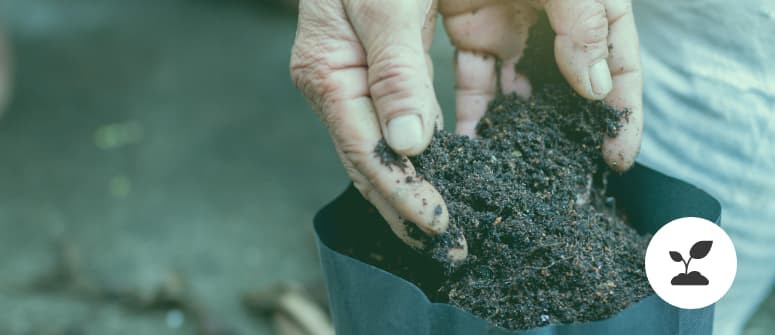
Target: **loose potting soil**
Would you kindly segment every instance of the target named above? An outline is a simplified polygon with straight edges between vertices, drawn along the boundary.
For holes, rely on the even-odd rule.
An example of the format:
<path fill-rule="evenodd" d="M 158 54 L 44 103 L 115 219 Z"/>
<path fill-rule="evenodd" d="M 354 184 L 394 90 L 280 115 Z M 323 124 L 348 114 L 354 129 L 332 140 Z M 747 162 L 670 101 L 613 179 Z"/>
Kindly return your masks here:
<path fill-rule="evenodd" d="M 432 278 L 440 283 L 428 283 L 428 277 L 418 278 L 405 254 L 396 261 L 380 258 L 380 266 L 414 281 L 437 301 L 448 302 L 505 328 L 526 329 L 553 323 L 585 322 L 609 317 L 651 293 L 644 271 L 643 260 L 648 239 L 626 224 L 624 216 L 616 210 L 615 199 L 605 196 L 605 175 L 609 172 L 602 159 L 601 146 L 605 135 L 615 136 L 628 112 L 617 110 L 598 101 L 589 101 L 577 95 L 563 82 L 554 62 L 554 57 L 550 43 L 534 43 L 539 39 L 549 39 L 553 36 L 545 17 L 532 30 L 520 71 L 532 79 L 533 95 L 528 101 L 513 95 L 500 95 L 492 102 L 477 128 L 478 138 L 473 139 L 441 130 L 436 132 L 429 147 L 420 155 L 409 159 L 416 169 L 417 176 L 430 182 L 443 196 L 449 210 L 450 226 L 446 233 L 433 239 L 417 235 L 429 246 L 425 252 L 442 264 L 441 276 Z M 446 251 L 462 234 L 468 243 L 468 258 L 461 264 L 446 264 Z M 385 164 L 407 164 L 383 143 L 374 150 Z"/>
<path fill-rule="evenodd" d="M 477 128 L 480 138 L 472 139 L 443 131 L 436 133 L 430 146 L 423 154 L 410 159 L 420 176 L 436 187 L 446 201 L 450 216 L 450 228 L 447 233 L 429 242 L 432 256 L 443 263 L 446 259 L 446 249 L 462 234 L 468 243 L 469 256 L 462 265 L 446 264 L 437 299 L 451 303 L 505 328 L 524 329 L 552 323 L 570 323 L 601 319 L 612 315 L 649 294 L 650 290 L 643 268 L 643 259 L 648 240 L 626 224 L 623 217 L 616 215 L 615 199 L 606 196 L 604 190 L 606 169 L 599 149 L 605 134 L 615 135 L 622 113 L 599 102 L 588 101 L 576 95 L 566 86 L 546 85 L 529 100 L 523 101 L 514 95 L 497 97 Z"/>
<path fill-rule="evenodd" d="M 554 36 L 544 16 L 532 30 L 527 48 L 517 70 L 531 78 L 533 96 L 526 101 L 513 94 L 497 96 L 477 127 L 478 138 L 473 139 L 441 130 L 436 132 L 429 147 L 420 156 L 409 158 L 418 174 L 406 179 L 426 179 L 441 193 L 449 209 L 450 225 L 445 234 L 432 238 L 425 237 L 409 222 L 410 234 L 428 244 L 426 253 L 442 264 L 439 275 L 424 275 L 433 271 L 419 270 L 417 261 L 405 254 L 391 258 L 378 249 L 385 244 L 378 241 L 369 261 L 413 281 L 435 300 L 450 303 L 508 329 L 528 329 L 552 323 L 571 323 L 603 319 L 614 314 L 651 293 L 644 271 L 643 260 L 648 240 L 626 224 L 624 216 L 616 210 L 615 199 L 605 196 L 605 175 L 609 172 L 602 159 L 601 146 L 605 135 L 615 136 L 629 112 L 617 110 L 598 101 L 589 101 L 577 95 L 563 80 L 555 64 L 551 40 Z M 461 264 L 447 264 L 446 251 L 464 235 L 468 245 L 468 258 Z M 387 165 L 406 164 L 405 158 L 395 155 L 384 142 L 375 148 L 375 154 Z"/>

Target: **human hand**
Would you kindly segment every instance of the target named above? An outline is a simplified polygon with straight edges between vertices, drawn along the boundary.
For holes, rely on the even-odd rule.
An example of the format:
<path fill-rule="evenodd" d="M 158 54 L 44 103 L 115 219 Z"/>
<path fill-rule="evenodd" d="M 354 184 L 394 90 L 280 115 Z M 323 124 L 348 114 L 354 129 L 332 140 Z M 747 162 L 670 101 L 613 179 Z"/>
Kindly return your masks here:
<path fill-rule="evenodd" d="M 434 28 L 436 13 L 435 0 L 380 1 L 358 0 L 301 0 L 299 10 L 298 27 L 291 57 L 291 75 L 296 85 L 310 101 L 328 128 L 342 163 L 355 186 L 377 209 L 397 236 L 410 246 L 421 249 L 427 246 L 411 232 L 418 229 L 429 236 L 442 234 L 448 227 L 448 211 L 440 194 L 426 181 L 418 178 L 410 161 L 405 161 L 406 168 L 384 165 L 375 154 L 375 147 L 383 138 L 396 153 L 403 155 L 418 155 L 428 145 L 436 127 L 442 128 L 442 117 L 432 84 L 432 65 L 428 53 Z M 452 262 L 464 259 L 467 254 L 466 242 L 461 240 L 461 247 L 450 249 L 447 254 Z"/>
<path fill-rule="evenodd" d="M 560 71 L 574 90 L 583 97 L 597 100 L 602 99 L 612 106 L 630 111 L 627 121 L 615 138 L 605 138 L 602 149 L 605 161 L 613 170 L 624 171 L 633 164 L 639 149 L 643 126 L 642 103 L 642 77 L 639 54 L 639 45 L 630 0 L 441 0 L 439 6 L 448 35 L 457 49 L 456 62 L 457 89 L 456 96 L 457 132 L 474 137 L 476 125 L 485 112 L 487 105 L 495 96 L 498 85 L 496 71 L 500 71 L 500 86 L 504 94 L 514 92 L 524 97 L 530 96 L 531 88 L 527 78 L 515 71 L 515 65 L 519 62 L 526 45 L 530 28 L 535 23 L 538 9 L 545 9 L 556 36 L 554 43 L 555 58 Z M 501 67 L 496 70 L 496 59 L 501 61 Z"/>

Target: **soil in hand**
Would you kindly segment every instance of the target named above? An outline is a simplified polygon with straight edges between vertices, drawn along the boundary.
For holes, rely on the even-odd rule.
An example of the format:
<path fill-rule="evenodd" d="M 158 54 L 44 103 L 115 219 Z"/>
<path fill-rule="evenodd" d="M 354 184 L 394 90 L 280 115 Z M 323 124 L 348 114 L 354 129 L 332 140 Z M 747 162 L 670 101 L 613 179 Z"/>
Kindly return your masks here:
<path fill-rule="evenodd" d="M 605 196 L 605 175 L 609 172 L 602 159 L 601 146 L 605 135 L 615 136 L 628 112 L 614 109 L 600 102 L 589 101 L 574 93 L 557 72 L 550 49 L 530 48 L 532 40 L 552 37 L 545 18 L 531 34 L 524 62 L 529 67 L 519 70 L 532 78 L 543 78 L 533 82 L 533 96 L 527 101 L 513 95 L 499 96 L 489 106 L 477 129 L 478 139 L 473 139 L 438 130 L 426 152 L 410 159 L 418 175 L 436 187 L 446 201 L 450 217 L 450 229 L 444 235 L 427 240 L 431 256 L 444 264 L 439 284 L 418 283 L 434 300 L 448 302 L 505 328 L 526 329 L 553 323 L 585 322 L 609 317 L 651 293 L 644 271 L 643 261 L 648 237 L 639 235 L 616 210 L 615 199 Z M 465 235 L 470 254 L 463 264 L 445 264 L 447 247 L 454 244 L 460 234 Z M 413 280 L 412 267 L 383 260 L 379 265 Z M 377 147 L 377 155 L 392 157 L 381 151 L 391 150 L 385 145 Z"/>
<path fill-rule="evenodd" d="M 527 102 L 512 95 L 497 98 L 478 126 L 479 138 L 474 140 L 442 131 L 437 133 L 428 149 L 422 155 L 410 159 L 421 176 L 435 186 L 446 201 L 450 215 L 450 232 L 431 241 L 432 245 L 449 246 L 460 232 L 466 237 L 470 257 L 461 265 L 446 264 L 442 281 L 435 298 L 458 306 L 505 328 L 524 329 L 552 323 L 581 322 L 606 318 L 648 295 L 650 291 L 643 268 L 643 259 L 648 239 L 626 224 L 622 215 L 616 215 L 615 200 L 604 195 L 606 169 L 599 150 L 605 133 L 615 134 L 623 113 L 598 102 L 588 101 L 578 96 L 567 86 L 546 85 Z M 445 247 L 430 250 L 436 260 L 445 261 Z"/>

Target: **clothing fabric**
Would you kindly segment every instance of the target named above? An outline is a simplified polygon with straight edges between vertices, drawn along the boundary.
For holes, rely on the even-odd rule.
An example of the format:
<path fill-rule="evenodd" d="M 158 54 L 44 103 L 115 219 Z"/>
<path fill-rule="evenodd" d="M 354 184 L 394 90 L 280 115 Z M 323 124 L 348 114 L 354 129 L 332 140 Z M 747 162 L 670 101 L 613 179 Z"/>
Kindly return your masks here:
<path fill-rule="evenodd" d="M 734 242 L 738 259 L 737 275 L 732 288 L 717 304 L 714 325 L 714 334 L 739 334 L 775 283 L 775 1 L 746 0 L 738 1 L 714 0 L 658 0 L 636 1 L 633 8 L 640 35 L 644 73 L 644 137 L 638 161 L 691 183 L 714 195 L 722 204 L 722 225 Z"/>

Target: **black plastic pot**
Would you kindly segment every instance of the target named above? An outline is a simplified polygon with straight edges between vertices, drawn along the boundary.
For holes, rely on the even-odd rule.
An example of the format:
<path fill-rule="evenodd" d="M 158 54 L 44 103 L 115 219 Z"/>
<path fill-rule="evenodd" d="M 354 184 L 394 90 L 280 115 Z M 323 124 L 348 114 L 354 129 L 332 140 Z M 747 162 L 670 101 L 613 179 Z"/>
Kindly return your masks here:
<path fill-rule="evenodd" d="M 392 257 L 401 257 L 417 276 L 413 280 L 433 281 L 437 273 L 433 264 L 416 255 L 393 236 L 388 227 L 369 203 L 364 200 L 352 186 L 315 216 L 315 224 L 321 260 L 329 292 L 330 306 L 337 335 L 366 334 L 370 335 L 391 334 L 453 335 L 458 334 L 623 334 L 628 335 L 663 334 L 712 334 L 713 306 L 696 310 L 684 310 L 669 305 L 655 295 L 649 296 L 608 319 L 588 323 L 558 324 L 521 331 L 512 331 L 491 325 L 487 321 L 449 304 L 431 302 L 423 291 L 415 284 L 367 263 L 379 263 L 367 256 L 360 260 L 344 255 L 343 252 L 368 255 L 368 251 L 377 245 Z M 642 233 L 653 233 L 664 224 L 676 218 L 690 216 L 700 217 L 719 223 L 721 211 L 719 201 L 698 188 L 637 164 L 626 174 L 609 176 L 609 193 L 617 198 L 618 206 L 627 213 L 633 225 Z"/>

